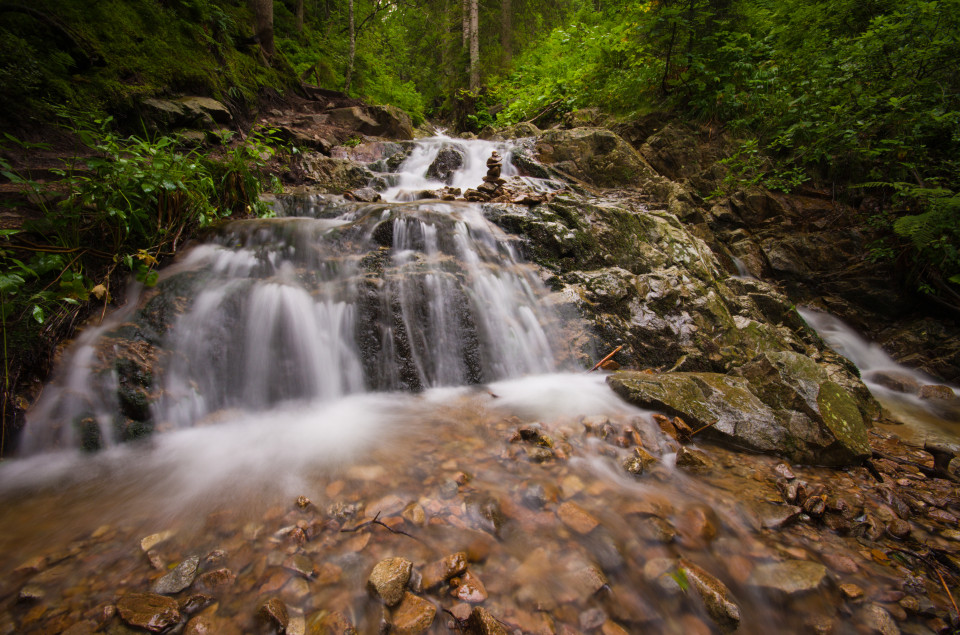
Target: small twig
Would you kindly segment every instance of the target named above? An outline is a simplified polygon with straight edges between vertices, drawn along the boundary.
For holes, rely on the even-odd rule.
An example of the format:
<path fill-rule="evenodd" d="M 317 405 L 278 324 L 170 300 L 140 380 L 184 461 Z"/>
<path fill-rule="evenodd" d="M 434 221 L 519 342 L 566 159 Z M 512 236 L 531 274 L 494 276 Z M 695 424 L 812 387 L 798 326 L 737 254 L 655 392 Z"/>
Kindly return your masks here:
<path fill-rule="evenodd" d="M 397 530 L 379 520 L 380 512 L 379 510 L 373 519 L 365 522 L 364 522 L 352 528 L 345 528 L 340 530 L 341 533 L 353 533 L 368 526 L 375 525 L 382 526 L 392 533 L 397 534 L 404 535 L 420 542 L 419 538 L 401 530 Z"/>
<path fill-rule="evenodd" d="M 618 352 L 624 347 L 624 345 L 620 345 L 613 351 L 601 360 L 592 368 L 587 373 L 592 372 L 601 367 L 605 362 L 609 360 Z"/>
<path fill-rule="evenodd" d="M 714 421 L 705 425 L 690 433 L 690 437 L 695 435 L 702 431 L 715 425 L 721 420 L 719 418 Z"/>

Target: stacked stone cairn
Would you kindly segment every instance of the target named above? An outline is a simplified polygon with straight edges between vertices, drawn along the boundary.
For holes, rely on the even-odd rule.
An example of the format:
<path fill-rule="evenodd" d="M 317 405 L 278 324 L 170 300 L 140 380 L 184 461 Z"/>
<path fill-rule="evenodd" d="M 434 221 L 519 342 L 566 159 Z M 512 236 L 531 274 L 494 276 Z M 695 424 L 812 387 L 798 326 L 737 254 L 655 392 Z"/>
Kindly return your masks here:
<path fill-rule="evenodd" d="M 507 182 L 500 177 L 502 166 L 502 159 L 497 151 L 493 151 L 491 157 L 486 161 L 487 169 L 487 173 L 483 178 L 483 183 L 476 190 L 472 189 L 468 189 L 464 194 L 464 198 L 473 201 L 485 201 L 495 198 L 503 193 L 503 185 Z"/>

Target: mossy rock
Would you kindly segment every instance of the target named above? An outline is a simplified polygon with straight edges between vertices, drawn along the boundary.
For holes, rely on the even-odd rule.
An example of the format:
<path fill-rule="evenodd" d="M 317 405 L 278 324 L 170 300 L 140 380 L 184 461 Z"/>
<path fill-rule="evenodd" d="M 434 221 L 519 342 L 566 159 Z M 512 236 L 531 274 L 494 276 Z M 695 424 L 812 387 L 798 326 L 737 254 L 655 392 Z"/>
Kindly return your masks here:
<path fill-rule="evenodd" d="M 549 130 L 539 137 L 536 147 L 539 160 L 544 163 L 558 165 L 572 176 L 601 187 L 636 186 L 641 179 L 654 176 L 653 171 L 644 160 L 627 142 L 611 131 L 601 128 L 575 128 L 568 130 Z"/>

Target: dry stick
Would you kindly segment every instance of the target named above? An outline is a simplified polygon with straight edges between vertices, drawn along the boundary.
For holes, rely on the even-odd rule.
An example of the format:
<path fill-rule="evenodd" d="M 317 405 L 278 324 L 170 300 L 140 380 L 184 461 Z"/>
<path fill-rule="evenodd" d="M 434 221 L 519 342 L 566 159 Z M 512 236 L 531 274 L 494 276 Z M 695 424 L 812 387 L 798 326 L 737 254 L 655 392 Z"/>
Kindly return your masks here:
<path fill-rule="evenodd" d="M 587 373 L 594 371 L 611 358 L 624 347 L 624 345 L 620 345 L 613 351 L 601 360 L 592 368 Z"/>
<path fill-rule="evenodd" d="M 721 420 L 717 418 L 717 420 L 705 425 L 690 433 L 691 437 L 702 431 L 715 425 Z"/>

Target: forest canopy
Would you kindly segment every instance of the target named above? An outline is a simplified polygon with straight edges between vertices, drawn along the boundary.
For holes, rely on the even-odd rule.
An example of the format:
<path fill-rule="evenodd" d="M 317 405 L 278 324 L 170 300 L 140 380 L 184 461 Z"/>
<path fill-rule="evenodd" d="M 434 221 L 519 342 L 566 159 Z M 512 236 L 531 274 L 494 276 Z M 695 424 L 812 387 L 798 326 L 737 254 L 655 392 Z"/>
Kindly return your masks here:
<path fill-rule="evenodd" d="M 345 0 L 39 0 L 28 7 L 16 0 L 0 0 L 0 81 L 5 87 L 0 102 L 3 117 L 36 116 L 67 104 L 122 118 L 141 98 L 174 93 L 209 94 L 238 109 L 251 109 L 266 89 L 283 93 L 304 81 L 377 103 L 390 103 L 409 111 L 417 124 L 427 118 L 450 123 L 459 131 L 479 132 L 484 126 L 532 120 L 546 126 L 574 109 L 597 108 L 617 122 L 663 111 L 721 128 L 743 142 L 726 163 L 737 181 L 790 191 L 810 181 L 852 201 L 878 197 L 882 211 L 870 221 L 901 237 L 901 246 L 877 245 L 875 257 L 901 257 L 909 245 L 916 283 L 929 292 L 953 294 L 960 277 L 960 64 L 960 0 L 589 0 Z M 270 41 L 254 27 L 255 15 L 270 15 Z"/>

